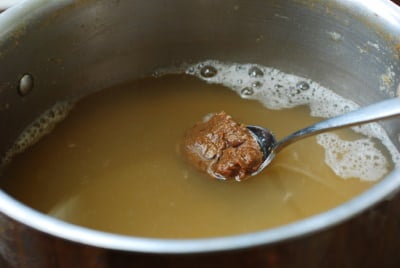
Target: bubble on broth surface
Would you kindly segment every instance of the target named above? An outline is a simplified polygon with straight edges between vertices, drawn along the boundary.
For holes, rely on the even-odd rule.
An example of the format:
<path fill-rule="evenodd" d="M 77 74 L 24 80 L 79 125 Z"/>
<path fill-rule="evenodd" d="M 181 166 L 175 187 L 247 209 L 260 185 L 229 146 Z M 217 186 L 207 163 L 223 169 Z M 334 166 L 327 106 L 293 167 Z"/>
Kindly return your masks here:
<path fill-rule="evenodd" d="M 252 66 L 251 68 L 250 66 L 248 73 L 250 77 L 255 78 L 259 78 L 264 76 L 264 74 L 262 70 L 258 67 L 256 66 Z"/>
<path fill-rule="evenodd" d="M 248 98 L 246 97 L 250 96 L 254 94 L 254 91 L 252 87 L 246 87 L 241 90 L 241 96 L 244 98 Z"/>
<path fill-rule="evenodd" d="M 67 101 L 56 103 L 53 107 L 46 111 L 28 126 L 20 135 L 16 140 L 11 148 L 7 152 L 3 158 L 0 163 L 0 167 L 2 167 L 8 163 L 17 154 L 22 152 L 34 144 L 47 134 L 50 133 L 57 123 L 61 121 L 67 116 L 69 112 L 74 106 L 73 102 Z"/>
<path fill-rule="evenodd" d="M 208 60 L 201 63 L 187 66 L 185 73 L 196 76 L 210 83 L 221 84 L 233 90 L 246 99 L 252 99 L 260 101 L 263 105 L 270 109 L 284 109 L 291 108 L 302 105 L 308 105 L 310 108 L 310 116 L 327 118 L 336 116 L 359 108 L 359 105 L 353 101 L 345 98 L 309 79 L 294 75 L 285 73 L 277 69 L 254 64 L 223 63 L 215 60 Z M 388 136 L 384 129 L 377 123 L 369 123 L 361 126 L 353 127 L 353 130 L 366 136 L 368 138 L 352 141 L 340 141 L 338 137 L 334 142 L 328 143 L 324 142 L 327 136 L 319 138 L 320 144 L 326 151 L 327 155 L 325 161 L 334 171 L 343 174 L 343 178 L 347 178 L 350 173 L 342 170 L 352 167 L 358 167 L 353 175 L 367 181 L 376 180 L 380 179 L 388 170 L 388 161 L 379 150 L 372 146 L 373 143 L 372 138 L 379 139 L 391 155 L 394 166 L 400 166 L 400 156 L 399 152 Z M 334 154 L 328 144 L 334 144 L 347 148 L 349 151 L 346 155 L 347 166 L 333 157 Z M 200 65 L 205 66 L 210 65 L 215 67 L 219 72 L 212 77 L 205 79 L 198 70 L 192 67 Z M 377 157 L 374 161 L 373 165 L 374 173 L 360 167 L 365 165 L 372 169 L 371 160 L 358 157 L 359 152 L 367 152 Z M 252 89 L 251 94 L 248 94 L 247 87 Z M 195 70 L 191 73 L 187 70 Z M 256 82 L 258 86 L 254 86 Z"/>
<path fill-rule="evenodd" d="M 218 72 L 216 68 L 211 65 L 205 65 L 200 68 L 200 72 L 201 76 L 205 78 L 209 78 L 214 77 L 217 73 Z M 201 66 L 200 64 L 199 66 Z"/>
<path fill-rule="evenodd" d="M 301 81 L 296 84 L 296 88 L 300 90 L 307 90 L 311 87 L 310 86 L 307 82 L 303 81 Z"/>
<path fill-rule="evenodd" d="M 253 88 L 259 88 L 263 85 L 262 84 L 260 81 L 256 81 L 252 83 L 251 86 Z"/>

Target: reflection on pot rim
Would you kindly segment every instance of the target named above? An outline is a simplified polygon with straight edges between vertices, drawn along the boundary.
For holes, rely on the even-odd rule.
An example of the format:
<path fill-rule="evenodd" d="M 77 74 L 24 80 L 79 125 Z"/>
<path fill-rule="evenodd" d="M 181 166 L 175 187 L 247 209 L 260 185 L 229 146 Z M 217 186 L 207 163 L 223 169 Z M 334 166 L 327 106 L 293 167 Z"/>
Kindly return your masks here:
<path fill-rule="evenodd" d="M 27 207 L 0 191 L 0 200 L 3 205 L 1 210 L 6 214 L 20 222 L 29 223 L 29 226 L 53 235 L 81 243 L 104 248 L 126 251 L 160 253 L 169 253 L 174 254 L 219 251 L 244 248 L 272 243 L 288 239 L 297 237 L 327 228 L 348 219 L 380 201 L 389 195 L 393 194 L 400 188 L 400 169 L 396 169 L 387 177 L 375 187 L 371 188 L 361 195 L 338 207 L 326 212 L 294 223 L 264 231 L 234 236 L 214 238 L 198 239 L 161 239 L 132 237 L 100 232 L 70 224 L 45 215 Z"/>

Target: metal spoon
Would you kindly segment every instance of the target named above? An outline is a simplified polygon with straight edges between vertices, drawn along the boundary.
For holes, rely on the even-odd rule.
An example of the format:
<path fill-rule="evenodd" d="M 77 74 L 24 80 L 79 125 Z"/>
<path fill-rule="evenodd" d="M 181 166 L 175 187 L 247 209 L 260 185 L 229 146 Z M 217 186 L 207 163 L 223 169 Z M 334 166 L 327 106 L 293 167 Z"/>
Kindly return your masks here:
<path fill-rule="evenodd" d="M 258 126 L 247 126 L 259 144 L 263 153 L 263 162 L 259 169 L 251 175 L 253 176 L 261 172 L 275 157 L 277 153 L 287 146 L 297 141 L 307 137 L 332 130 L 361 124 L 393 117 L 400 115 L 400 98 L 393 98 L 376 103 L 338 116 L 327 119 L 297 131 L 278 141 L 276 139 L 269 129 Z"/>

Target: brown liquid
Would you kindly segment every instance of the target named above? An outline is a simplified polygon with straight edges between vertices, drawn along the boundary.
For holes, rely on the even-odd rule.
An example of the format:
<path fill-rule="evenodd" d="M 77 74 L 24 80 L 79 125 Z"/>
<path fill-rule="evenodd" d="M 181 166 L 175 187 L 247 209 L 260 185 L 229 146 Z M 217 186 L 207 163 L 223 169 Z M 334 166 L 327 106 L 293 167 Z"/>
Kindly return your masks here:
<path fill-rule="evenodd" d="M 280 153 L 270 166 L 259 175 L 243 182 L 223 182 L 212 179 L 189 165 L 180 155 L 180 144 L 184 131 L 208 113 L 224 110 L 239 122 L 269 127 L 280 137 L 320 119 L 310 117 L 307 106 L 288 110 L 270 111 L 257 102 L 243 99 L 230 90 L 218 85 L 210 85 L 191 77 L 174 75 L 156 79 L 152 78 L 141 80 L 94 94 L 80 101 L 66 119 L 55 127 L 53 132 L 15 158 L 3 173 L 2 187 L 16 198 L 36 209 L 72 223 L 109 232 L 151 237 L 179 238 L 221 236 L 259 230 L 291 222 L 332 208 L 362 192 L 373 184 L 354 179 L 344 180 L 336 176 L 324 162 L 324 153 L 313 137 L 292 145 Z M 352 136 L 352 132 L 341 132 L 347 135 Z"/>

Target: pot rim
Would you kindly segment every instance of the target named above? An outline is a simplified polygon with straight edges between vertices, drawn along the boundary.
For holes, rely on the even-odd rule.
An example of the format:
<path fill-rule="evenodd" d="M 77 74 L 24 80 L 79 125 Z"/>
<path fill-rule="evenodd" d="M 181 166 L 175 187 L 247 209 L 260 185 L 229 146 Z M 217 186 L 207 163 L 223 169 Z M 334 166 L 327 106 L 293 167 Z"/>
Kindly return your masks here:
<path fill-rule="evenodd" d="M 115 234 L 94 230 L 65 222 L 37 211 L 16 200 L 0 189 L 0 212 L 24 225 L 53 236 L 86 245 L 109 249 L 135 252 L 181 254 L 231 250 L 265 245 L 303 236 L 322 230 L 340 223 L 360 213 L 395 193 L 400 189 L 400 166 L 378 183 L 360 195 L 328 211 L 289 224 L 261 231 L 235 235 L 211 238 L 177 239 L 164 239 L 139 237 Z M 25 23 L 33 16 L 43 12 L 73 3 L 73 0 L 65 0 L 55 1 L 39 0 L 33 1 L 25 0 L 0 15 L 0 36 L 6 36 L 18 24 Z M 394 27 L 400 30 L 400 9 L 396 8 L 395 4 L 387 0 L 373 1 L 354 0 L 350 1 L 336 0 L 343 5 L 361 5 L 372 12 L 387 16 L 380 18 L 384 19 L 389 28 Z M 21 23 L 20 18 L 27 18 Z"/>

